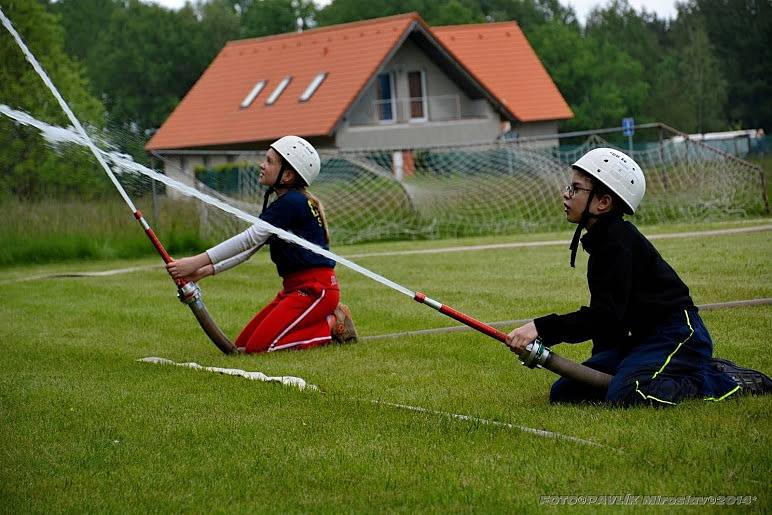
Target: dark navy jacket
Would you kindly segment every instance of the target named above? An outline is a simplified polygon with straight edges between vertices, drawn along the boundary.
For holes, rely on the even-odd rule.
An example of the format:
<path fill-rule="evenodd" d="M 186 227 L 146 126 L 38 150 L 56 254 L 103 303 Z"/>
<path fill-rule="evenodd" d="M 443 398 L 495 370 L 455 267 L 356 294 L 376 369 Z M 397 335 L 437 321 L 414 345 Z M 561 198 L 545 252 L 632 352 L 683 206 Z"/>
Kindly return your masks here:
<path fill-rule="evenodd" d="M 274 226 L 292 233 L 327 250 L 329 246 L 325 239 L 325 234 L 321 218 L 311 206 L 309 199 L 300 191 L 291 189 L 271 203 L 259 217 Z M 274 235 L 268 239 L 272 261 L 276 264 L 279 275 L 283 277 L 296 272 L 319 267 L 334 268 L 335 262 L 293 243 L 282 240 Z"/>

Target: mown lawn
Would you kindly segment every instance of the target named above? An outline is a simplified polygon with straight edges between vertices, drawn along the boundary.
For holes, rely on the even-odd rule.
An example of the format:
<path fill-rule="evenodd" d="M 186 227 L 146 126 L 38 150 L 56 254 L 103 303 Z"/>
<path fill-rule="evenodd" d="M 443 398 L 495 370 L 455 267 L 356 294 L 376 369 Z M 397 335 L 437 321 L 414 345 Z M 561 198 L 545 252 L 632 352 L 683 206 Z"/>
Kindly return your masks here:
<path fill-rule="evenodd" d="M 172 283 L 159 267 L 114 276 L 21 280 L 30 275 L 151 265 L 160 260 L 143 259 L 3 268 L 0 316 L 0 504 L 6 512 L 78 511 L 125 512 L 536 512 L 542 495 L 748 496 L 744 511 L 769 512 L 772 465 L 770 399 L 745 397 L 720 403 L 692 401 L 671 409 L 639 408 L 620 410 L 599 406 L 551 406 L 546 399 L 554 374 L 524 369 L 498 342 L 473 332 L 372 339 L 358 344 L 259 356 L 225 357 L 205 338 L 187 309 L 176 301 Z M 584 256 L 570 269 L 566 245 L 541 247 L 357 258 L 359 264 L 485 321 L 517 319 L 573 309 L 587 300 Z M 771 232 L 661 240 L 656 245 L 687 282 L 697 304 L 772 297 Z M 344 299 L 351 307 L 362 336 L 453 325 L 448 318 L 350 270 L 339 269 Z M 226 333 L 233 336 L 252 313 L 273 296 L 280 285 L 265 252 L 249 263 L 202 283 L 207 305 Z M 771 372 L 772 306 L 756 306 L 703 312 L 720 356 Z M 304 390 L 182 368 L 136 362 L 145 356 L 302 377 L 320 391 Z M 568 232 L 517 237 L 367 245 L 333 248 L 342 255 L 525 240 L 569 240 Z M 549 431 L 594 442 L 596 446 L 443 415 L 453 413 Z M 557 353 L 576 360 L 587 358 L 590 345 L 556 346 Z M 389 404 L 409 405 L 443 413 L 408 411 Z"/>

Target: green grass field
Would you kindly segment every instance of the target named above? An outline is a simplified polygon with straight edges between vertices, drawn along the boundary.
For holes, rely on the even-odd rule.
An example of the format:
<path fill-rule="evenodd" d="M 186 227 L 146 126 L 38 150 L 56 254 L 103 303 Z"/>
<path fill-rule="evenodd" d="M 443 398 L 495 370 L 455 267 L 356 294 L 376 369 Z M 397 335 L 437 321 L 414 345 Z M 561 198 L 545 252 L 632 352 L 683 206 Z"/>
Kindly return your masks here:
<path fill-rule="evenodd" d="M 670 409 L 638 408 L 622 410 L 598 406 L 550 406 L 547 388 L 556 377 L 548 371 L 525 369 L 497 341 L 471 331 L 367 340 L 354 345 L 254 356 L 225 357 L 203 336 L 189 310 L 176 300 L 174 287 L 155 258 L 2 267 L 0 311 L 0 512 L 479 512 L 484 513 L 537 512 L 542 495 L 746 496 L 742 511 L 769 512 L 772 469 L 771 399 L 743 397 L 719 403 L 691 401 Z M 384 243 L 332 248 L 341 255 L 537 240 L 565 240 L 567 245 L 415 255 L 382 255 L 355 259 L 361 265 L 485 321 L 519 319 L 573 309 L 586 302 L 586 254 L 578 259 L 575 271 L 568 266 L 568 232 L 459 240 Z M 772 297 L 772 232 L 659 240 L 654 243 L 690 286 L 696 304 Z M 452 320 L 348 269 L 338 268 L 345 302 L 350 305 L 362 337 L 451 325 Z M 280 285 L 266 253 L 261 252 L 247 264 L 201 283 L 208 308 L 226 333 L 233 336 L 253 313 L 274 295 Z M 716 354 L 771 373 L 772 305 L 704 311 L 703 316 L 716 342 Z M 313 391 L 176 367 L 136 362 L 146 356 L 304 378 L 321 389 Z M 154 269 L 104 277 L 24 279 L 45 274 L 101 270 L 156 264 Z M 450 413 L 549 431 L 594 442 L 599 446 L 541 436 L 518 429 L 450 417 Z M 770 224 L 768 219 L 726 224 L 644 227 L 645 234 Z M 589 344 L 556 346 L 557 353 L 579 361 L 589 356 Z M 433 412 L 409 411 L 390 404 L 416 406 Z"/>

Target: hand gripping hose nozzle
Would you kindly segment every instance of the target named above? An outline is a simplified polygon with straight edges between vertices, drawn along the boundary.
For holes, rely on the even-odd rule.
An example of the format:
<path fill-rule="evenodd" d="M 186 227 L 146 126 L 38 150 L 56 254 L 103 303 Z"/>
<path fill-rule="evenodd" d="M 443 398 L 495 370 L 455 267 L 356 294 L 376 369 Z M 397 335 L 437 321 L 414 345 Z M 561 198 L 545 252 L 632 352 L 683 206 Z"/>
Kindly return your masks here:
<path fill-rule="evenodd" d="M 601 388 L 606 388 L 612 379 L 610 375 L 590 368 L 585 365 L 577 363 L 562 357 L 553 352 L 538 339 L 528 345 L 523 353 L 519 355 L 521 362 L 530 368 L 544 368 L 564 377 L 568 377 L 577 381 Z M 414 292 L 414 301 L 427 305 L 440 312 L 456 320 L 501 342 L 506 344 L 507 336 L 493 327 L 458 311 L 453 308 L 428 297 L 423 292 Z"/>
<path fill-rule="evenodd" d="M 102 154 L 45 72 L 41 65 L 30 51 L 0 7 L 0 20 L 15 40 L 27 59 L 53 95 L 64 112 L 116 188 L 119 193 L 130 209 L 163 259 L 165 263 L 169 263 L 172 259 L 158 239 L 148 224 L 110 168 Z M 237 352 L 236 348 L 219 329 L 212 319 L 201 300 L 201 291 L 195 283 L 177 279 L 178 295 L 181 301 L 190 306 L 200 325 L 220 350 L 227 354 Z"/>

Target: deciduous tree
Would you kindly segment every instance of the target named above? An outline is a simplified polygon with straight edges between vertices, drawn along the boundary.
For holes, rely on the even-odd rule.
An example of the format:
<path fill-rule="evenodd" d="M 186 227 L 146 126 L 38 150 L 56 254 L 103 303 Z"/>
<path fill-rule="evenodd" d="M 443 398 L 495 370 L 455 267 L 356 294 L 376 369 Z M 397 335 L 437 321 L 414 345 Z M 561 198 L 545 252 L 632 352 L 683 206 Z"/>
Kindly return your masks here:
<path fill-rule="evenodd" d="M 84 190 L 99 190 L 104 184 L 103 177 L 96 173 L 95 162 L 82 152 L 54 153 L 36 130 L 17 125 L 4 116 L 0 118 L 0 196 L 13 195 L 26 198 L 38 198 L 47 193 L 59 193 Z M 3 11 L 75 113 L 84 124 L 98 125 L 102 118 L 102 106 L 89 92 L 88 84 L 78 64 L 67 56 L 64 50 L 64 34 L 55 16 L 46 10 L 42 4 L 34 0 L 11 0 L 3 2 Z M 0 102 L 12 108 L 25 111 L 45 122 L 56 125 L 69 125 L 68 120 L 52 94 L 46 87 L 9 34 L 3 27 L 0 42 Z"/>
<path fill-rule="evenodd" d="M 565 129 L 584 129 L 619 125 L 623 116 L 634 116 L 640 118 L 649 87 L 643 77 L 643 66 L 615 45 L 583 35 L 577 30 L 559 22 L 553 22 L 538 27 L 530 32 L 530 40 L 546 68 L 573 110 L 576 117 L 565 123 Z"/>

